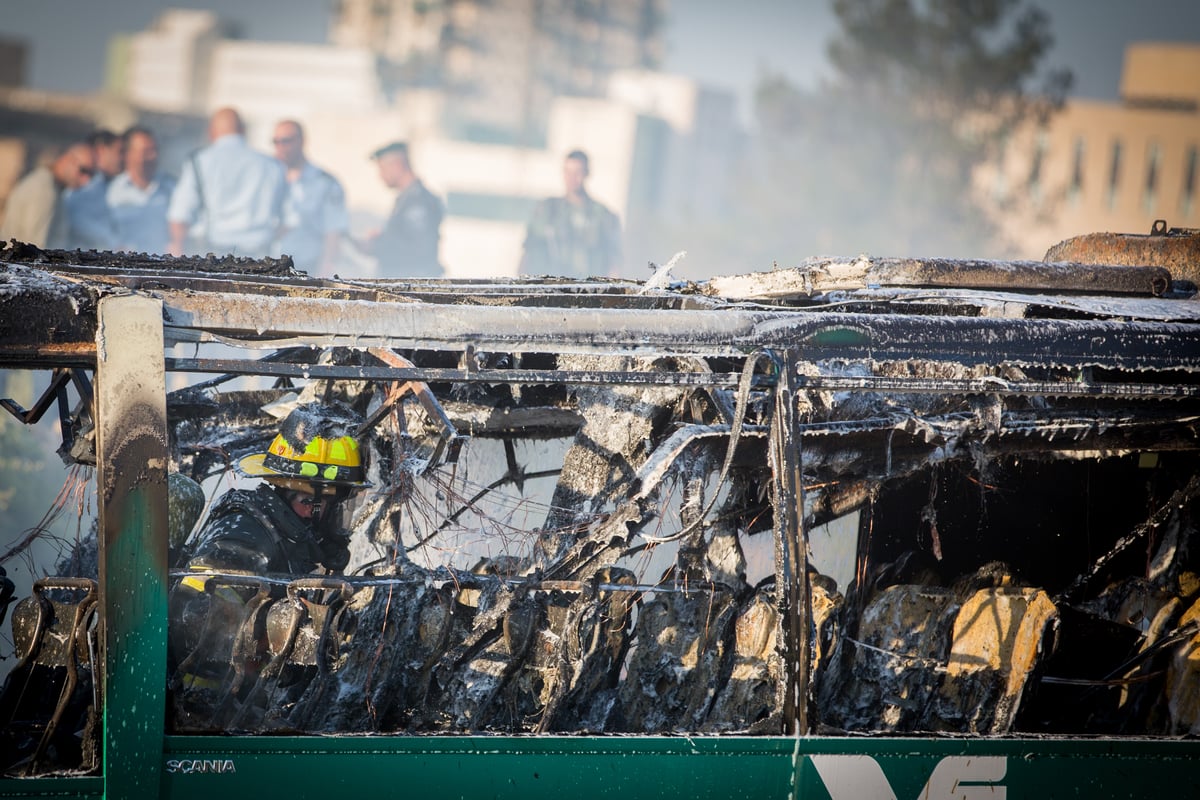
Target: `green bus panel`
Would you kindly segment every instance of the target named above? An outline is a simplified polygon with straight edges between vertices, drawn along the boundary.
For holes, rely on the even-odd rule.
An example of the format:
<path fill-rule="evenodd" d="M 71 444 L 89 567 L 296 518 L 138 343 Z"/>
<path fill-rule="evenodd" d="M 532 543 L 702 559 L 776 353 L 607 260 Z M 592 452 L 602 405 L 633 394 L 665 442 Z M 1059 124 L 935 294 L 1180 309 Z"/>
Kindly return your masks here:
<path fill-rule="evenodd" d="M 787 798 L 792 785 L 794 740 L 757 738 L 715 739 L 607 737 L 379 737 L 217 739 L 209 737 L 170 737 L 163 772 L 166 797 L 195 800 L 232 797 L 331 798 L 491 798 L 575 800 L 589 797 L 622 799 L 685 797 L 742 800 L 763 797 Z"/>
<path fill-rule="evenodd" d="M 320 798 L 349 797 L 378 799 L 407 797 L 536 799 L 617 798 L 623 800 L 776 798 L 937 800 L 942 799 L 1149 798 L 1198 796 L 1200 741 L 1094 740 L 702 737 L 167 737 L 163 766 L 163 796 L 178 800 L 206 800 L 248 797 Z"/>
<path fill-rule="evenodd" d="M 583 798 L 655 799 L 682 797 L 690 800 L 756 798 L 835 800 L 986 800 L 1077 798 L 1188 798 L 1200 795 L 1200 741 L 905 739 L 786 738 L 506 737 L 167 737 L 160 796 L 177 800 L 232 800 L 236 798 L 360 798 L 372 800 L 415 797 L 579 800 Z M 98 776 L 0 780 L 1 798 L 103 798 L 103 781 Z"/>

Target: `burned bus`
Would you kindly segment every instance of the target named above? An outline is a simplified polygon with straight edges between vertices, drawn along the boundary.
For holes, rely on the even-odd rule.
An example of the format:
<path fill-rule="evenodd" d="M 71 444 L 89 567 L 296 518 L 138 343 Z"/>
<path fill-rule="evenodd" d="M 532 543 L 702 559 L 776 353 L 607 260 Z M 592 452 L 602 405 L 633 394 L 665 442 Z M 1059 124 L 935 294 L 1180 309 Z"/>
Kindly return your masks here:
<path fill-rule="evenodd" d="M 1147 797 L 1191 784 L 1200 743 L 1200 555 L 1192 544 L 1200 502 L 1200 303 L 1187 270 L 1115 263 L 822 258 L 790 268 L 704 280 L 323 280 L 296 273 L 287 260 L 187 259 L 38 250 L 14 243 L 0 251 L 0 367 L 35 373 L 45 390 L 28 408 L 8 398 L 5 413 L 52 434 L 82 493 L 68 558 L 38 559 L 39 530 L 5 531 L 6 676 L 0 698 L 0 796 L 147 797 L 405 795 L 488 797 Z M 365 476 L 337 513 L 349 547 L 339 567 L 302 573 L 208 568 L 189 560 L 223 496 L 256 485 L 237 465 L 268 448 L 290 411 L 315 401 L 354 409 Z M 26 587 L 14 587 L 17 563 L 37 570 Z"/>

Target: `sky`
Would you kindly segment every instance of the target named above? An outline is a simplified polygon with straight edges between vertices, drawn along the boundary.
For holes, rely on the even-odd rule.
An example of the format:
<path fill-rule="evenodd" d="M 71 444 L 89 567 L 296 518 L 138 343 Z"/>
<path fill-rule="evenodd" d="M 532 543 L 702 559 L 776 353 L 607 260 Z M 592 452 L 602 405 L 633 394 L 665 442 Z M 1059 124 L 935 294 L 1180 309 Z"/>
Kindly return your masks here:
<path fill-rule="evenodd" d="M 103 85 L 107 42 L 112 35 L 145 29 L 166 6 L 207 7 L 237 25 L 245 39 L 323 42 L 333 0 L 87 0 L 0 0 L 0 35 L 27 39 L 31 45 L 28 82 L 32 88 L 71 93 L 92 93 Z M 827 70 L 824 44 L 836 25 L 827 0 L 673 0 L 668 11 L 666 69 L 737 92 L 744 118 L 749 120 L 754 84 L 764 71 L 780 72 L 800 85 L 813 86 Z M 1200 0 L 1032 0 L 1049 13 L 1056 44 L 1045 66 L 1070 68 L 1075 74 L 1074 95 L 1091 99 L 1116 99 L 1124 45 L 1136 41 L 1200 41 Z"/>

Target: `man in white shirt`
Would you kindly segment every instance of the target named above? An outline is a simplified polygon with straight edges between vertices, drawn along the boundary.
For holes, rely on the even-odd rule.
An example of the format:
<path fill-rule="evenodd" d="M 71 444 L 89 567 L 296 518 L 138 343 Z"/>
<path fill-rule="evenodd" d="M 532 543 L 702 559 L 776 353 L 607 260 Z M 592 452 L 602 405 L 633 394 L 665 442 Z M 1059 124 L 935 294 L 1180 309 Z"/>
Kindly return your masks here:
<path fill-rule="evenodd" d="M 266 256 L 280 228 L 286 188 L 283 168 L 275 159 L 251 149 L 245 141 L 243 120 L 233 108 L 222 108 L 211 116 L 209 126 L 209 145 L 195 153 L 185 164 L 168 208 L 170 239 L 168 253 L 181 256 L 185 251 L 189 234 L 193 237 L 192 251 L 252 257 Z"/>
<path fill-rule="evenodd" d="M 126 131 L 122 137 L 125 143 L 125 171 L 109 182 L 106 196 L 110 214 L 116 229 L 117 248 L 134 252 L 159 254 L 167 251 L 169 240 L 167 210 L 176 181 L 173 177 L 159 174 L 157 141 L 153 133 L 145 128 L 135 126 Z"/>

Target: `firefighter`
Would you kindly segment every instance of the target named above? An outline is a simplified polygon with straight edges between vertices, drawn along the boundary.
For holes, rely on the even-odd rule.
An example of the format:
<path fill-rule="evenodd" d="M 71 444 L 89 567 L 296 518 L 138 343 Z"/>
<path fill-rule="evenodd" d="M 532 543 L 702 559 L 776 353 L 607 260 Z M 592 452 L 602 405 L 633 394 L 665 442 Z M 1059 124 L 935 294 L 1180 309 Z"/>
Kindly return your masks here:
<path fill-rule="evenodd" d="M 340 573 L 349 562 L 349 535 L 339 526 L 338 506 L 352 494 L 368 486 L 358 436 L 362 419 L 342 403 L 300 405 L 287 416 L 267 451 L 241 458 L 237 469 L 244 475 L 264 478 L 254 490 L 232 489 L 218 500 L 192 546 L 185 548 L 180 560 L 187 571 L 170 596 L 170 660 L 173 688 L 179 691 L 174 708 L 177 725 L 186 730 L 208 730 L 223 724 L 217 698 L 230 695 L 242 703 L 268 658 L 266 638 L 262 626 L 263 602 L 279 598 L 281 590 L 276 582 L 268 594 L 255 595 L 253 588 L 266 573 L 309 574 L 321 567 L 326 573 Z M 264 702 L 260 693 L 254 703 Z"/>
<path fill-rule="evenodd" d="M 265 479 L 253 490 L 234 489 L 222 496 L 184 559 L 186 568 L 199 571 L 239 570 L 255 573 L 309 574 L 319 566 L 327 572 L 342 572 L 349 560 L 349 534 L 339 526 L 338 506 L 351 495 L 368 486 L 357 432 L 362 420 L 344 404 L 302 404 L 288 415 L 266 453 L 251 454 L 238 462 L 239 473 Z"/>

